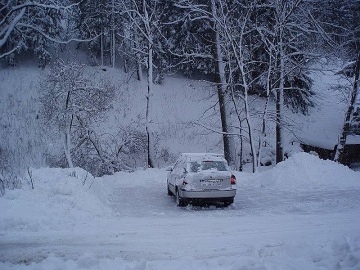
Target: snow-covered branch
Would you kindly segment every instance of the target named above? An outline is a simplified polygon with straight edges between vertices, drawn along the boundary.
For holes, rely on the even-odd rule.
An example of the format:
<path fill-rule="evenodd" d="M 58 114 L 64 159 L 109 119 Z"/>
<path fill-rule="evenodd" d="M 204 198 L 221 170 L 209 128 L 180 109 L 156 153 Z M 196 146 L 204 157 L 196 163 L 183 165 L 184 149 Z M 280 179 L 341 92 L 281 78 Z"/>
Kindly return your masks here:
<path fill-rule="evenodd" d="M 30 24 L 22 23 L 18 23 L 18 27 L 22 27 L 26 28 L 31 29 L 37 32 L 43 36 L 47 39 L 53 42 L 61 44 L 68 44 L 72 42 L 84 42 L 91 41 L 99 37 L 101 35 L 97 35 L 91 38 L 87 39 L 72 38 L 65 40 L 57 39 L 53 37 L 50 36 L 43 31 L 41 29 Z"/>
<path fill-rule="evenodd" d="M 2 48 L 8 39 L 10 35 L 15 28 L 15 27 L 23 17 L 25 13 L 26 9 L 27 8 L 23 8 L 19 13 L 12 21 L 9 25 L 5 26 L 3 25 L 6 23 L 2 22 L 1 21 L 0 26 L 4 29 L 1 29 L 0 34 L 0 48 Z"/>
<path fill-rule="evenodd" d="M 205 129 L 213 132 L 217 134 L 232 136 L 239 137 L 240 135 L 240 133 L 232 133 L 224 132 L 219 129 L 216 129 L 212 127 L 208 126 L 205 125 L 198 122 L 192 122 L 192 124 L 200 126 Z M 242 130 L 246 132 L 246 130 L 242 129 Z M 245 136 L 244 136 L 245 138 L 247 137 Z"/>
<path fill-rule="evenodd" d="M 34 33 L 42 36 L 46 40 L 62 44 L 66 44 L 73 41 L 82 42 L 92 40 L 97 37 L 87 39 L 75 38 L 66 39 L 62 38 L 60 34 L 63 29 L 62 28 L 61 22 L 64 12 L 69 12 L 77 6 L 78 6 L 80 2 L 76 2 L 68 5 L 62 5 L 57 1 L 45 0 L 43 1 L 24 1 L 20 4 L 16 1 L 9 1 L 6 5 L 1 8 L 2 17 L 0 23 L 0 48 L 1 52 L 0 59 L 10 55 L 19 49 L 24 48 L 28 48 L 32 46 L 34 51 L 39 51 L 39 47 L 42 48 L 42 57 L 47 57 L 48 53 L 46 47 L 44 39 L 34 38 Z M 34 40 L 42 45 L 34 44 Z M 29 35 L 30 31 L 33 34 Z"/>

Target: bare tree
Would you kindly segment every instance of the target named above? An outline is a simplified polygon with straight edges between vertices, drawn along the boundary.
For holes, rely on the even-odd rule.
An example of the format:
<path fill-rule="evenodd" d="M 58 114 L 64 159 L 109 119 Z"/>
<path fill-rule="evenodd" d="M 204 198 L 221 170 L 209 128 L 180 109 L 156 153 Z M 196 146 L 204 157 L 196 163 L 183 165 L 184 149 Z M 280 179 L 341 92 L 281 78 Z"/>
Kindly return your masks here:
<path fill-rule="evenodd" d="M 262 23 L 256 26 L 257 31 L 260 35 L 269 58 L 272 62 L 270 66 L 272 77 L 268 76 L 267 89 L 274 94 L 276 101 L 276 163 L 283 161 L 285 144 L 284 139 L 284 129 L 286 125 L 284 117 L 285 97 L 288 104 L 292 103 L 293 107 L 299 107 L 303 106 L 302 111 L 306 111 L 306 107 L 312 104 L 310 99 L 311 93 L 310 89 L 311 81 L 302 73 L 305 65 L 309 60 L 319 56 L 311 52 L 312 48 L 305 42 L 309 41 L 309 36 L 319 35 L 319 29 L 316 28 L 316 23 L 311 15 L 309 8 L 303 0 L 271 0 L 267 6 L 258 6 L 262 9 L 269 9 L 273 17 L 273 22 Z M 290 100 L 293 99 L 299 98 L 299 102 Z M 291 81 L 299 81 L 298 85 Z"/>
<path fill-rule="evenodd" d="M 213 20 L 213 32 L 214 36 L 213 40 L 214 46 L 213 52 L 214 58 L 216 81 L 218 92 L 219 107 L 220 111 L 222 127 L 224 151 L 225 157 L 231 167 L 235 165 L 235 150 L 234 139 L 231 133 L 233 133 L 231 125 L 231 106 L 230 108 L 231 101 L 231 97 L 228 92 L 227 80 L 225 75 L 226 69 L 226 63 L 224 58 L 222 46 L 224 37 L 220 34 L 223 32 L 219 23 L 218 7 L 217 6 L 215 0 L 211 0 L 211 13 Z"/>
<path fill-rule="evenodd" d="M 222 5 L 221 8 L 221 14 L 220 20 L 224 34 L 226 38 L 226 44 L 233 57 L 236 69 L 237 69 L 240 75 L 239 85 L 241 89 L 241 94 L 240 92 L 236 95 L 233 93 L 233 99 L 235 108 L 237 107 L 238 97 L 242 100 L 244 107 L 245 121 L 247 125 L 247 130 L 252 159 L 252 169 L 254 173 L 257 169 L 257 159 L 254 136 L 254 130 L 250 111 L 249 96 L 250 83 L 249 80 L 249 72 L 248 68 L 251 61 L 250 54 L 245 44 L 246 36 L 252 31 L 249 26 L 249 16 L 251 12 L 251 7 L 246 8 L 244 11 L 243 18 L 234 26 L 237 28 L 231 28 L 232 23 L 227 21 L 226 10 Z M 240 123 L 242 121 L 239 109 L 235 109 Z M 231 88 L 233 92 L 235 90 Z"/>
<path fill-rule="evenodd" d="M 199 1 L 182 0 L 175 3 L 177 7 L 189 10 L 185 18 L 208 20 L 213 23 L 216 35 L 213 40 L 215 44 L 215 67 L 218 78 L 218 88 L 222 93 L 233 92 L 234 107 L 241 127 L 242 137 L 246 134 L 249 142 L 254 172 L 260 164 L 261 156 L 261 148 L 265 143 L 268 108 L 271 96 L 276 98 L 276 157 L 278 163 L 284 159 L 284 129 L 286 124 L 284 117 L 284 106 L 289 104 L 294 110 L 305 112 L 307 107 L 312 105 L 310 88 L 311 81 L 304 72 L 304 66 L 310 57 L 318 56 L 311 53 L 307 45 L 308 37 L 319 32 L 308 9 L 308 2 L 301 0 L 284 0 L 254 1 L 250 2 L 241 0 L 233 1 L 211 1 L 211 8 L 209 8 L 210 3 Z M 258 150 L 256 146 L 256 128 L 252 120 L 254 112 L 250 105 L 250 97 L 253 93 L 266 98 L 262 117 L 262 125 L 259 137 Z M 230 129 L 223 129 L 225 134 L 231 134 Z M 219 103 L 226 94 L 219 95 Z"/>
<path fill-rule="evenodd" d="M 64 151 L 68 166 L 73 167 L 72 151 L 80 146 L 87 141 L 90 141 L 97 150 L 99 155 L 102 155 L 101 148 L 97 146 L 96 139 L 94 139 L 94 134 L 90 127 L 90 123 L 101 113 L 110 108 L 109 104 L 112 100 L 114 96 L 114 87 L 107 85 L 95 85 L 91 84 L 84 74 L 84 67 L 73 63 L 68 64 L 60 60 L 54 64 L 49 74 L 41 83 L 43 111 L 45 120 L 49 123 L 56 126 L 61 132 L 63 136 Z"/>
<path fill-rule="evenodd" d="M 140 1 L 134 0 L 129 1 L 122 1 L 123 14 L 127 16 L 131 24 L 131 30 L 134 34 L 135 42 L 138 45 L 134 49 L 139 58 L 141 56 L 146 58 L 145 64 L 147 69 L 147 84 L 146 107 L 146 123 L 147 145 L 147 166 L 151 168 L 154 167 L 155 152 L 154 145 L 154 136 L 152 128 L 152 121 L 151 117 L 152 107 L 152 100 L 154 80 L 154 58 L 156 39 L 161 35 L 159 18 L 161 11 L 159 8 L 159 4 L 157 1 L 149 0 L 144 0 Z M 139 44 L 143 44 L 143 46 L 139 46 Z M 140 66 L 138 70 L 142 70 Z"/>
<path fill-rule="evenodd" d="M 231 166 L 235 165 L 235 154 L 234 136 L 231 124 L 231 96 L 228 90 L 228 85 L 226 73 L 226 61 L 224 53 L 224 43 L 226 42 L 223 30 L 224 25 L 222 23 L 219 12 L 219 2 L 212 0 L 206 3 L 200 1 L 186 0 L 182 0 L 175 3 L 175 6 L 180 9 L 187 11 L 182 19 L 188 18 L 189 17 L 191 21 L 203 21 L 210 22 L 211 28 L 211 37 L 209 41 L 208 39 L 210 51 L 197 51 L 192 48 L 193 52 L 184 52 L 182 57 L 193 58 L 211 59 L 214 67 L 214 80 L 217 90 L 221 124 L 221 132 L 223 139 L 224 155 L 226 159 Z"/>

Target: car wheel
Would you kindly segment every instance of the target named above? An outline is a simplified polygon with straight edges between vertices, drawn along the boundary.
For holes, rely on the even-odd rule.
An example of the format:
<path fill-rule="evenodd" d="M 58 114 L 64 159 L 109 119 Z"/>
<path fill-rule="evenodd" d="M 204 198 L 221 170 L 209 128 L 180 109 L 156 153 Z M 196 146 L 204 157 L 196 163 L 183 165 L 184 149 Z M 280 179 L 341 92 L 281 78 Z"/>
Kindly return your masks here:
<path fill-rule="evenodd" d="M 187 205 L 187 203 L 184 199 L 180 197 L 179 189 L 177 189 L 176 192 L 176 202 L 177 206 L 182 207 L 188 206 Z"/>
<path fill-rule="evenodd" d="M 227 207 L 232 204 L 234 200 L 232 199 L 233 200 L 225 201 L 224 202 L 224 207 Z"/>

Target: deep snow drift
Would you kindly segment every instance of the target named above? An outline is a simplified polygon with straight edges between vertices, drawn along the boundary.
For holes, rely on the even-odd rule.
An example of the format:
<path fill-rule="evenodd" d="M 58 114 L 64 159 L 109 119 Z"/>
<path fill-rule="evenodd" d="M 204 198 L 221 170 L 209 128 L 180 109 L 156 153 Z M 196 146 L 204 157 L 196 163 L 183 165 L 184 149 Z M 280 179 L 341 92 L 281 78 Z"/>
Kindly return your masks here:
<path fill-rule="evenodd" d="M 0 269 L 201 269 L 360 269 L 360 174 L 334 162 L 321 160 L 309 154 L 299 153 L 269 170 L 254 174 L 236 172 L 238 191 L 234 205 L 227 208 L 189 206 L 185 208 L 176 208 L 174 198 L 166 195 L 166 171 L 161 169 L 138 170 L 132 173 L 122 172 L 96 179 L 82 169 L 32 169 L 34 189 L 30 187 L 30 177 L 21 190 L 8 191 L 5 196 L 0 198 Z"/>

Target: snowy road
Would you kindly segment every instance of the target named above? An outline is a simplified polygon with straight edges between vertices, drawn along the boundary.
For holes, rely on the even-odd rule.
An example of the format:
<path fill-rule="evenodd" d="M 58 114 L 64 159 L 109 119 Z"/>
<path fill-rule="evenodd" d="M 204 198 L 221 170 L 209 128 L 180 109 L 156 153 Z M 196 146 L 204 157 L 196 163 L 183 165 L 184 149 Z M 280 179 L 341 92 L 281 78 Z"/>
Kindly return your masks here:
<path fill-rule="evenodd" d="M 54 211 L 49 213 L 51 221 L 34 213 L 36 220 L 25 217 L 15 220 L 5 219 L 4 226 L 0 227 L 0 262 L 11 263 L 9 269 L 16 269 L 17 263 L 39 262 L 46 269 L 51 260 L 60 260 L 55 265 L 71 262 L 76 265 L 64 269 L 136 269 L 243 269 L 288 269 L 360 269 L 360 185 L 356 184 L 350 188 L 326 186 L 319 189 L 317 182 L 309 183 L 306 189 L 304 184 L 293 190 L 280 189 L 268 174 L 256 175 L 238 173 L 238 192 L 234 205 L 227 208 L 190 206 L 183 208 L 176 207 L 174 198 L 166 195 L 166 172 L 161 170 L 121 173 L 114 176 L 103 177 L 107 192 L 102 191 L 107 197 L 107 206 L 113 210 L 112 214 L 103 215 L 99 213 L 89 219 L 83 212 L 77 212 L 70 218 L 60 216 L 78 208 L 75 202 L 66 202 L 70 191 L 56 189 L 56 194 L 61 193 L 65 197 L 50 196 L 47 200 L 64 204 L 65 211 L 58 217 Z M 106 267 L 110 261 L 118 266 L 117 258 L 121 258 L 123 268 Z M 83 202 L 91 204 L 89 200 Z M 67 208 L 66 203 L 72 206 Z M 357 180 L 358 174 L 353 178 Z"/>
<path fill-rule="evenodd" d="M 252 256 L 256 252 L 259 257 L 280 255 L 284 253 L 294 258 L 300 258 L 313 250 L 303 250 L 304 253 L 296 254 L 303 246 L 321 250 L 328 242 L 342 240 L 360 235 L 359 225 L 360 219 L 357 211 L 353 215 L 338 213 L 320 215 L 286 215 L 238 216 L 225 215 L 220 218 L 215 215 L 203 215 L 199 212 L 174 218 L 160 217 L 128 217 L 120 218 L 112 224 L 99 222 L 95 224 L 78 226 L 68 233 L 64 232 L 54 232 L 47 236 L 40 233 L 34 234 L 29 237 L 28 233 L 17 233 L 2 240 L 0 246 L 2 255 L 1 260 L 14 261 L 31 261 L 45 258 L 51 253 L 69 258 L 76 258 L 84 253 L 95 254 L 100 257 L 120 257 L 130 260 L 145 260 L 176 259 L 189 256 L 199 259 L 210 258 L 222 256 L 235 256 L 240 254 Z"/>

